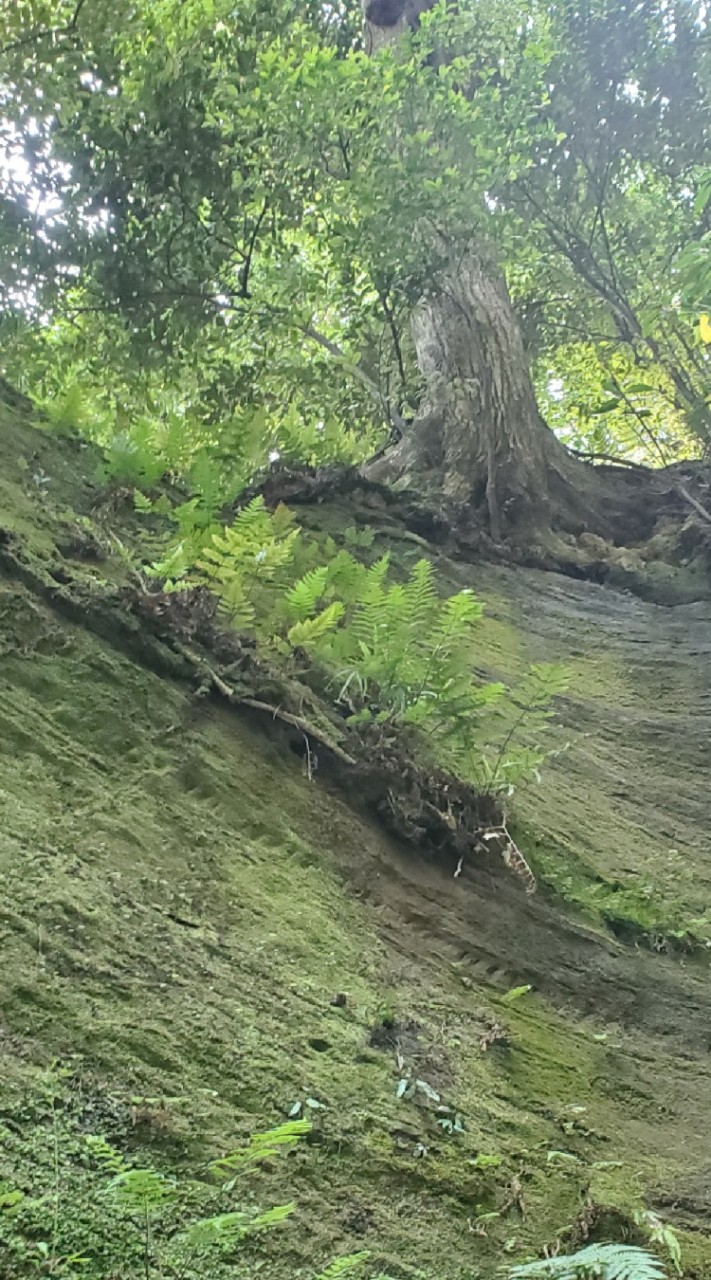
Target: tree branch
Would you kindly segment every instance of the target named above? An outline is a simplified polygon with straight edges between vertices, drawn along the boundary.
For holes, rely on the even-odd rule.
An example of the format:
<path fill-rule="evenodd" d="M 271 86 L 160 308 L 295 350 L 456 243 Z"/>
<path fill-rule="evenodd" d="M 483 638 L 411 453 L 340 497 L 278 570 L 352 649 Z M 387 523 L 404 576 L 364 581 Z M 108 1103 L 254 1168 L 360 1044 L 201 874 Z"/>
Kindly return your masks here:
<path fill-rule="evenodd" d="M 338 345 L 309 325 L 298 326 L 306 337 L 314 341 L 338 360 L 351 374 L 359 379 L 384 408 L 391 423 L 402 433 L 406 430 L 407 424 L 395 406 L 385 404 L 383 394 L 377 384 L 357 365 L 350 361 Z"/>

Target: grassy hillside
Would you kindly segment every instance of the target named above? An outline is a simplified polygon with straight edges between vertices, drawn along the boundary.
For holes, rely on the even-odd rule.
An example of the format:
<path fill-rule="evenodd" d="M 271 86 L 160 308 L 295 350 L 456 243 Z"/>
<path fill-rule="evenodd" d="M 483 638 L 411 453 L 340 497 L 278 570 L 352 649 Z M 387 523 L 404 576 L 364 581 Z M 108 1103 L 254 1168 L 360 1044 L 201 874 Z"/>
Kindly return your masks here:
<path fill-rule="evenodd" d="M 310 780 L 287 727 L 198 695 L 179 654 L 144 630 L 121 595 L 130 571 L 124 552 L 146 536 L 130 507 L 105 502 L 90 449 L 46 436 L 5 407 L 0 420 L 0 928 L 4 976 L 0 1001 L 0 1277 L 54 1274 L 120 1277 L 143 1273 L 104 1195 L 107 1176 L 87 1149 L 86 1136 L 101 1135 L 132 1161 L 184 1179 L 201 1178 L 207 1162 L 298 1112 L 313 1121 L 309 1137 L 248 1175 L 239 1196 L 261 1207 L 293 1200 L 297 1210 L 284 1226 L 245 1243 L 240 1274 L 309 1277 L 337 1255 L 370 1250 L 370 1271 L 440 1280 L 493 1276 L 504 1262 L 586 1239 L 649 1239 L 634 1214 L 653 1209 L 679 1232 L 687 1277 L 711 1275 L 708 1141 L 702 1119 L 711 1104 L 706 904 L 710 871 L 704 745 L 709 725 L 709 603 L 664 609 L 603 588 L 548 575 L 446 562 L 433 550 L 447 583 L 474 586 L 490 605 L 482 633 L 481 668 L 508 674 L 533 657 L 565 659 L 575 674 L 558 733 L 573 746 L 516 808 L 517 829 L 543 884 L 532 900 L 496 861 L 467 866 L 462 875 L 387 835 L 361 801 L 325 774 Z M 358 512 L 405 561 L 413 549 L 392 516 Z M 355 511 L 345 502 L 306 516 L 334 529 Z M 505 993 L 528 982 L 534 990 L 511 1002 Z M 397 1097 L 402 1079 L 426 1085 Z"/>

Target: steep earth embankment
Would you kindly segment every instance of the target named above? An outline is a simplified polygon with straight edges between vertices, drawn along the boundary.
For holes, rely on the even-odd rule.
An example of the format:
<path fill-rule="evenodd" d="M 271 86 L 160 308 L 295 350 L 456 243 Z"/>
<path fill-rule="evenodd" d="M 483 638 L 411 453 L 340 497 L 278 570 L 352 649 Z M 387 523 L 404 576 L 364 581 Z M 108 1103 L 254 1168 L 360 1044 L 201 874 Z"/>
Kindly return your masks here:
<path fill-rule="evenodd" d="M 481 633 L 481 669 L 511 676 L 532 660 L 565 661 L 574 677 L 555 732 L 571 746 L 517 803 L 512 820 L 541 883 L 534 899 L 495 860 L 469 861 L 463 873 L 386 835 L 355 794 L 320 773 L 310 782 L 281 725 L 196 695 L 175 654 L 127 614 L 118 592 L 128 573 L 125 551 L 140 537 L 136 517 L 102 506 L 91 449 L 46 437 L 13 412 L 0 410 L 0 910 L 1 1180 L 35 1193 L 60 1182 L 85 1218 L 94 1189 L 76 1152 L 77 1136 L 99 1132 L 145 1161 L 193 1173 L 201 1162 L 285 1117 L 298 1100 L 315 1121 L 312 1140 L 255 1178 L 255 1194 L 270 1202 L 294 1196 L 298 1214 L 247 1256 L 276 1276 L 310 1275 L 335 1254 L 370 1248 L 375 1267 L 395 1277 L 491 1277 L 502 1261 L 556 1242 L 629 1234 L 635 1210 L 654 1208 L 682 1234 L 687 1276 L 711 1275 L 711 1166 L 704 1120 L 711 1108 L 711 995 L 705 941 L 710 938 L 711 822 L 707 743 L 711 717 L 711 605 L 707 600 L 667 609 L 606 588 L 540 572 L 476 566 L 432 552 L 447 586 L 473 585 L 488 607 Z M 368 520 L 404 563 L 420 554 L 391 517 L 349 501 L 306 513 L 322 527 Z M 11 1225 L 0 1223 L 0 1277 L 23 1274 L 10 1258 Z M 430 1090 L 398 1100 L 398 1080 L 423 1079 Z M 457 1114 L 464 1132 L 450 1133 L 437 1121 Z M 508 989 L 529 983 L 531 993 L 507 1004 Z M 437 1113 L 432 1090 L 451 1111 Z"/>

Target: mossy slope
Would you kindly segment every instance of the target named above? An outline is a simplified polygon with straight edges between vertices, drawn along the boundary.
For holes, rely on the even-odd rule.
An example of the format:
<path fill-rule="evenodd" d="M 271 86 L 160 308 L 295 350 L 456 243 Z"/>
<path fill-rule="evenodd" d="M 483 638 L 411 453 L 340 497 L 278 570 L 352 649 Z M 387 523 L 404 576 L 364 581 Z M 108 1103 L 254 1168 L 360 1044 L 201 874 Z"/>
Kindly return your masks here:
<path fill-rule="evenodd" d="M 611 1230 L 646 1199 L 682 1227 L 689 1276 L 711 1274 L 706 1137 L 699 1119 L 711 1105 L 708 987 L 699 963 L 624 946 L 588 907 L 588 923 L 545 894 L 532 902 L 497 867 L 470 867 L 462 878 L 390 840 L 347 797 L 308 777 L 279 727 L 238 716 L 127 654 L 121 636 L 99 635 L 31 585 L 54 572 L 76 512 L 91 512 L 92 456 L 70 442 L 52 442 L 14 418 L 0 424 L 0 527 L 14 535 L 0 585 L 0 809 L 0 898 L 3 1178 L 30 1191 L 53 1184 L 52 1133 L 68 1143 L 60 1165 L 68 1196 L 91 1196 L 74 1142 L 84 1132 L 102 1132 L 144 1160 L 193 1172 L 205 1159 L 284 1118 L 297 1100 L 313 1099 L 314 1140 L 257 1177 L 253 1191 L 269 1203 L 295 1197 L 299 1211 L 290 1226 L 247 1256 L 275 1277 L 311 1274 L 333 1255 L 368 1247 L 375 1266 L 396 1277 L 490 1277 L 505 1257 L 539 1250 L 594 1205 L 599 1231 Z M 663 698 L 651 667 L 627 672 L 613 655 L 589 654 L 597 597 L 586 586 L 444 565 L 452 582 L 474 581 L 493 611 L 482 637 L 482 664 L 507 671 L 530 657 L 567 658 L 577 644 L 587 720 L 557 776 L 523 803 L 524 824 L 539 843 L 531 852 L 554 882 L 657 875 L 661 813 L 678 849 L 693 848 L 703 877 L 703 810 L 689 775 L 665 795 L 670 777 L 639 730 L 640 717 L 676 722 L 680 699 L 703 699 L 672 664 Z M 463 1120 L 464 1134 L 447 1137 L 428 1099 L 397 1101 L 397 1082 L 406 1073 L 426 1081 Z M 618 822 L 603 784 L 612 744 L 630 754 L 632 776 Z M 70 559 L 67 568 L 92 600 L 117 569 Z M 649 606 L 615 598 L 620 635 Z M 578 614 L 562 627 L 550 602 L 565 599 L 570 584 Z M 501 1002 L 507 988 L 527 981 L 537 989 L 512 1006 Z M 607 693 L 616 680 L 628 710 L 612 710 Z M 701 890 L 688 877 L 683 909 L 694 907 Z M 0 1260 L 0 1276 L 17 1275 L 16 1262 Z M 481 1228 L 475 1219 L 488 1210 L 501 1214 Z M 135 1097 L 176 1100 L 136 1107 Z M 497 1023 L 506 1035 L 485 1047 Z M 580 723 L 571 701 L 569 733 Z"/>

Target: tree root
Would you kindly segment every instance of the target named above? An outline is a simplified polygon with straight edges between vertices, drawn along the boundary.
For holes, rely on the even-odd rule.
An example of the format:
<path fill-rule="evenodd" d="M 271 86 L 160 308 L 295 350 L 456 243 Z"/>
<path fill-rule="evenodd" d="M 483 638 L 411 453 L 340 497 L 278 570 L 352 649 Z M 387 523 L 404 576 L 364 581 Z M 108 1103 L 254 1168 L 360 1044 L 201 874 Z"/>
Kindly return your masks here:
<path fill-rule="evenodd" d="M 278 719 L 298 729 L 308 737 L 312 738 L 326 748 L 338 759 L 350 766 L 356 766 L 356 759 L 351 756 L 332 739 L 328 737 L 311 722 L 306 719 L 263 701 L 239 693 L 226 684 L 217 673 L 210 669 L 209 673 L 214 687 L 224 698 L 233 703 L 237 703 L 255 710 L 270 714 L 273 719 Z"/>

